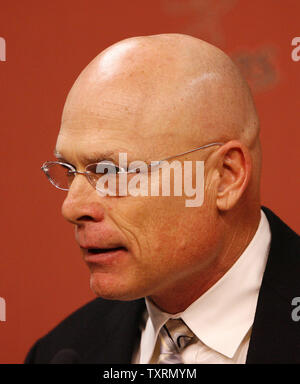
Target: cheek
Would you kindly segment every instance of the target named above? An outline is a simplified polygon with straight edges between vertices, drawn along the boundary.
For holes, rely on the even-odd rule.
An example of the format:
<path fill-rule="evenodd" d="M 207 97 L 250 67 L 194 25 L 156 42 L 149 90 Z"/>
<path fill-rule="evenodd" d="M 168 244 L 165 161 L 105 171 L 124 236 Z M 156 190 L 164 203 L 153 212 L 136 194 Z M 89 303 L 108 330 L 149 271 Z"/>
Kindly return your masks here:
<path fill-rule="evenodd" d="M 110 210 L 112 217 L 116 224 L 128 239 L 134 253 L 137 262 L 145 266 L 151 265 L 154 268 L 162 268 L 170 263 L 170 267 L 177 263 L 191 263 L 197 257 L 201 258 L 201 254 L 207 254 L 207 252 L 215 241 L 215 221 L 210 209 L 206 205 L 196 208 L 189 208 L 185 206 L 185 200 L 182 198 L 166 197 L 126 197 L 126 198 L 118 200 L 116 205 Z"/>
<path fill-rule="evenodd" d="M 162 256 L 168 254 L 174 253 L 170 247 L 176 247 L 176 243 L 178 228 L 177 224 L 180 218 L 179 210 L 169 202 L 171 198 L 163 197 L 127 197 L 117 200 L 111 200 L 112 205 L 108 207 L 107 212 L 111 219 L 127 239 L 134 256 L 136 262 L 143 267 L 154 266 L 158 267 L 162 260 Z"/>
<path fill-rule="evenodd" d="M 218 245 L 219 240 L 218 235 L 217 222 L 214 216 L 204 209 L 186 208 L 177 215 L 172 216 L 172 220 L 165 220 L 163 225 L 158 224 L 155 239 L 152 243 L 153 247 L 153 252 L 160 255 L 162 259 L 166 260 L 166 263 L 175 268 L 194 265 L 206 265 L 214 256 L 214 250 Z"/>

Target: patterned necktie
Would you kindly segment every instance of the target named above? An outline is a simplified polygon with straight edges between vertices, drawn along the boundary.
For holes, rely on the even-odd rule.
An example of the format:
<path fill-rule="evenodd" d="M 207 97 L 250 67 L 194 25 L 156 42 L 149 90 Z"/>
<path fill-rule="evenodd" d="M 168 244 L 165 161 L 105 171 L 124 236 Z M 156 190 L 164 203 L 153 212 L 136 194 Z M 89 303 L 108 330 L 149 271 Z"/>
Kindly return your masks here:
<path fill-rule="evenodd" d="M 194 341 L 195 341 L 195 336 L 181 319 L 169 319 L 167 323 L 161 328 L 159 336 L 160 338 L 160 355 L 158 359 L 158 364 L 183 364 L 183 361 L 181 355 L 182 350 Z"/>

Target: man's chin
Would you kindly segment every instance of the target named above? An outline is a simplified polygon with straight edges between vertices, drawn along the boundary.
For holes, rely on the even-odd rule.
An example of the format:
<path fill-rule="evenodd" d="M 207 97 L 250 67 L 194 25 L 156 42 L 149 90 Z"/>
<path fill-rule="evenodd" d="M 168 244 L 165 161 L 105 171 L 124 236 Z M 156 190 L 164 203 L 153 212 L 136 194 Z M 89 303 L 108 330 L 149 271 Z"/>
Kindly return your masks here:
<path fill-rule="evenodd" d="M 108 279 L 102 279 L 94 273 L 92 273 L 90 279 L 90 286 L 91 290 L 95 293 L 95 295 L 100 297 L 104 299 L 110 300 L 131 301 L 143 297 L 142 295 L 138 295 L 136 291 L 135 293 L 123 284 L 120 284 L 116 282 L 108 281 Z"/>

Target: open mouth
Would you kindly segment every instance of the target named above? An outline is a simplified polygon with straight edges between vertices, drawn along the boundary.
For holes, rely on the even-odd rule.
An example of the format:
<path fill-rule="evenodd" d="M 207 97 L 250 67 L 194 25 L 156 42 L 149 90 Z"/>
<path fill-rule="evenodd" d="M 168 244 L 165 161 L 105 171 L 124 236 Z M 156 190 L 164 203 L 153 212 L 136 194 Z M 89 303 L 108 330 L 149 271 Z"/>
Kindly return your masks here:
<path fill-rule="evenodd" d="M 88 250 L 88 254 L 93 255 L 108 253 L 124 250 L 122 251 L 126 251 L 126 248 L 124 247 L 117 247 L 115 248 L 104 248 L 106 249 L 98 248 L 89 248 Z"/>

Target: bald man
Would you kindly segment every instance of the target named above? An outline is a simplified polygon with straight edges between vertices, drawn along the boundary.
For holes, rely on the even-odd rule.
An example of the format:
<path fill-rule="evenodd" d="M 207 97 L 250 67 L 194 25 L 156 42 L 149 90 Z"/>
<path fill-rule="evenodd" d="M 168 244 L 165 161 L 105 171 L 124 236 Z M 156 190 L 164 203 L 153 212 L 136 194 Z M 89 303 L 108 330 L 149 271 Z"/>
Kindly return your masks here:
<path fill-rule="evenodd" d="M 194 37 L 177 34 L 168 34 L 127 39 L 110 47 L 97 56 L 81 73 L 67 97 L 55 150 L 57 161 L 45 163 L 43 169 L 53 185 L 68 192 L 61 210 L 64 217 L 75 226 L 75 235 L 85 261 L 91 271 L 90 284 L 98 298 L 73 314 L 35 344 L 26 358 L 27 363 L 75 362 L 92 363 L 265 363 L 300 362 L 300 340 L 299 323 L 293 320 L 293 298 L 299 294 L 299 237 L 267 208 L 261 209 L 260 191 L 261 150 L 259 136 L 259 121 L 249 88 L 232 61 L 219 49 Z M 126 187 L 139 172 L 120 163 L 120 154 L 125 154 L 128 162 L 141 161 L 147 164 L 143 181 L 162 171 L 152 166 L 153 161 L 175 158 L 178 168 L 189 162 L 194 165 L 204 164 L 203 185 L 203 201 L 195 206 L 186 206 L 187 196 L 176 194 L 167 195 L 104 193 L 101 177 L 110 175 L 118 180 L 126 175 Z M 198 176 L 194 167 L 190 177 Z M 169 179 L 175 183 L 175 175 Z"/>

